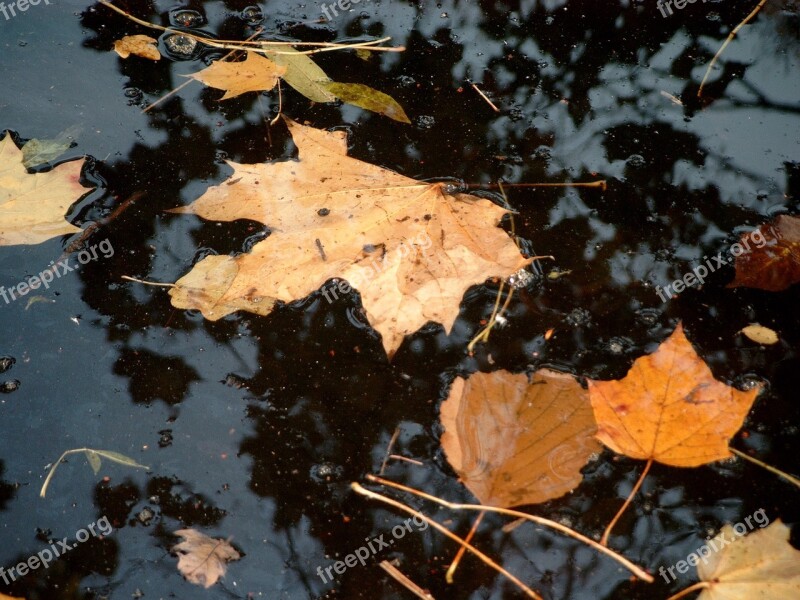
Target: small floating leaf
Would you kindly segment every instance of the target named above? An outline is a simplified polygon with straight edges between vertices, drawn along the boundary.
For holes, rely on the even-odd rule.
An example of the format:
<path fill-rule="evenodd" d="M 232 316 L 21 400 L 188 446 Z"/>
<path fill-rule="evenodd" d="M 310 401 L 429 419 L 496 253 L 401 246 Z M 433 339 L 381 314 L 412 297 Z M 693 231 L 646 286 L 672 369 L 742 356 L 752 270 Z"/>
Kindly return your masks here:
<path fill-rule="evenodd" d="M 740 332 L 753 342 L 764 345 L 772 345 L 778 342 L 779 340 L 777 333 L 773 330 L 758 324 L 752 324 L 743 328 Z"/>
<path fill-rule="evenodd" d="M 160 60 L 161 55 L 157 47 L 157 40 L 151 37 L 144 35 L 136 35 L 132 36 L 126 36 L 121 39 L 114 42 L 114 50 L 121 58 L 126 59 L 132 54 L 144 58 L 156 61 Z"/>
<path fill-rule="evenodd" d="M 397 121 L 410 124 L 410 120 L 402 108 L 391 96 L 362 84 L 357 84 L 332 82 L 324 84 L 327 89 L 337 97 L 345 102 L 386 116 Z"/>

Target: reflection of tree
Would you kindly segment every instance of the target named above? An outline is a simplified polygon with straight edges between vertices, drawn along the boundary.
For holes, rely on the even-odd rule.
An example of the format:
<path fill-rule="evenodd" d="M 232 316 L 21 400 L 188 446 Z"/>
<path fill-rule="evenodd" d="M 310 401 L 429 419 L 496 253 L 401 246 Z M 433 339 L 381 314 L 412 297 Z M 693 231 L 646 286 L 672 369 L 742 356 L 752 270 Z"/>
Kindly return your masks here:
<path fill-rule="evenodd" d="M 4 481 L 0 478 L 0 512 L 5 509 L 6 505 L 15 495 L 15 489 L 14 485 Z M 4 471 L 4 462 L 0 459 L 0 477 L 1 477 Z"/>
<path fill-rule="evenodd" d="M 156 354 L 145 349 L 138 349 L 126 348 L 122 352 L 115 366 L 115 373 L 130 378 L 129 393 L 135 402 L 147 404 L 158 398 L 169 404 L 176 404 L 182 401 L 188 393 L 191 383 L 200 379 L 199 375 L 179 357 L 171 357 Z"/>
<path fill-rule="evenodd" d="M 348 483 L 379 467 L 389 435 L 402 420 L 420 425 L 405 450 L 426 462 L 425 466 L 392 471 L 399 478 L 449 498 L 465 495 L 438 452 L 436 399 L 454 370 L 523 369 L 546 363 L 598 377 L 621 376 L 634 358 L 667 332 L 665 311 L 691 321 L 698 343 L 717 350 L 716 366 L 726 372 L 786 373 L 783 367 L 738 352 L 720 332 L 704 333 L 704 322 L 731 329 L 741 320 L 767 314 L 789 340 L 798 340 L 798 324 L 757 293 L 724 290 L 730 270 L 713 275 L 704 289 L 688 292 L 667 309 L 649 286 L 680 276 L 692 260 L 725 247 L 737 227 L 764 221 L 765 208 L 752 190 L 769 188 L 772 174 L 740 164 L 717 145 L 718 138 L 693 126 L 722 107 L 795 117 L 798 107 L 774 99 L 746 77 L 772 59 L 765 53 L 748 65 L 725 59 L 707 92 L 712 104 L 695 102 L 697 72 L 710 58 L 707 39 L 724 40 L 723 23 L 738 23 L 741 7 L 714 4 L 721 22 L 698 17 L 662 19 L 653 5 L 578 2 L 479 3 L 361 4 L 373 17 L 348 16 L 327 26 L 280 22 L 282 16 L 268 16 L 267 29 L 311 40 L 388 33 L 408 51 L 366 63 L 353 54 L 326 55 L 317 59 L 335 80 L 366 82 L 394 95 L 417 120 L 417 127 L 401 128 L 377 116 L 359 113 L 352 127 L 353 155 L 418 178 L 450 176 L 474 182 L 503 179 L 519 182 L 609 179 L 609 191 L 509 190 L 516 230 L 529 253 L 556 255 L 555 267 L 573 272 L 556 280 L 541 279 L 515 296 L 507 320 L 472 357 L 464 357 L 464 346 L 492 310 L 496 288 L 477 286 L 469 291 L 452 337 L 431 326 L 413 338 L 389 366 L 353 295 L 330 306 L 317 295 L 278 309 L 267 319 L 241 313 L 211 324 L 194 313 L 172 309 L 166 291 L 119 282 L 122 274 L 158 281 L 175 281 L 206 253 L 243 253 L 266 228 L 253 222 L 209 223 L 163 211 L 192 200 L 230 173 L 221 158 L 244 162 L 291 158 L 293 150 L 282 127 L 265 127 L 272 108 L 266 95 L 216 103 L 217 93 L 195 86 L 149 113 L 149 131 L 124 155 L 96 165 L 112 193 L 80 216 L 89 221 L 108 215 L 120 200 L 142 189 L 146 195 L 98 235 L 108 235 L 116 251 L 114 257 L 85 269 L 84 301 L 108 319 L 108 337 L 119 347 L 118 374 L 128 377 L 134 402 L 182 402 L 199 374 L 190 364 L 197 347 L 164 355 L 160 340 L 138 336 L 155 325 L 165 337 L 204 333 L 228 353 L 238 336 L 249 335 L 258 344 L 258 371 L 228 377 L 258 397 L 245 409 L 252 432 L 241 442 L 240 453 L 251 459 L 250 490 L 278 507 L 271 528 L 284 534 L 295 570 L 303 571 L 300 532 L 319 541 L 330 556 L 346 554 L 393 523 L 395 516 L 350 495 Z M 127 88 L 152 100 L 183 81 L 176 75 L 200 68 L 201 64 L 120 62 Z M 593 528 L 584 519 L 624 477 L 603 462 L 587 485 L 568 498 L 539 507 Z M 173 480 L 154 478 L 146 494 L 158 496 L 161 513 L 188 523 L 214 524 L 221 516 L 208 500 L 194 513 L 195 495 L 172 491 Z M 600 567 L 584 581 L 569 578 L 569 544 L 556 547 L 565 558 L 532 575 L 578 599 L 620 585 Z M 530 556 L 561 543 L 495 535 L 497 528 L 479 535 L 479 543 L 531 574 Z M 336 105 L 312 105 L 291 90 L 284 90 L 285 113 L 326 128 L 344 123 Z M 85 46 L 105 52 L 113 40 L 130 32 L 128 23 L 99 9 L 84 14 L 83 25 L 97 34 Z M 125 522 L 146 495 L 132 485 L 97 490 L 96 504 Z M 409 560 L 405 567 L 422 584 L 443 561 L 417 539 L 404 541 Z M 353 568 L 338 583 L 345 598 L 391 597 L 391 581 L 364 587 L 365 571 Z M 439 586 L 435 597 L 454 597 L 485 584 L 490 573 L 462 574 L 456 592 Z M 232 16 L 206 28 L 228 38 L 245 38 L 253 32 Z M 473 78 L 504 110 L 496 116 L 465 82 Z M 166 24 L 151 4 L 128 3 L 137 16 Z M 797 209 L 798 166 L 789 164 L 789 203 Z M 322 589 L 313 572 L 302 572 L 308 593 Z M 660 91 L 679 97 L 685 106 L 674 106 Z M 223 380 L 210 359 L 209 379 Z M 791 33 L 780 27 L 774 35 L 784 43 Z M 227 2 L 230 11 L 241 11 L 246 2 Z M 453 528 L 465 529 L 468 519 L 457 517 Z M 549 341 L 542 336 L 550 326 L 558 333 Z M 708 483 L 681 478 L 699 490 Z M 762 35 L 762 28 L 751 27 L 743 35 Z M 647 540 L 634 539 L 643 554 Z M 487 593 L 502 594 L 500 582 Z M 732 93 L 745 88 L 747 100 Z M 555 264 L 542 261 L 545 274 Z"/>

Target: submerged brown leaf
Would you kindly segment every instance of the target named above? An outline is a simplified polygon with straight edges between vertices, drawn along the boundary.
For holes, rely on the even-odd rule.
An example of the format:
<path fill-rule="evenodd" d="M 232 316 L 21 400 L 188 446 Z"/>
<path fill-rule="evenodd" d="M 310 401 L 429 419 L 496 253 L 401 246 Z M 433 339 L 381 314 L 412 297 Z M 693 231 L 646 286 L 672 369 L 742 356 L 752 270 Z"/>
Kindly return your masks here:
<path fill-rule="evenodd" d="M 174 535 L 182 537 L 184 541 L 176 545 L 172 549 L 179 557 L 178 568 L 182 575 L 190 582 L 208 588 L 218 581 L 226 572 L 226 563 L 238 560 L 241 555 L 225 540 L 212 538 L 192 529 L 175 530 Z"/>
<path fill-rule="evenodd" d="M 441 421 L 445 431 L 440 441 L 449 462 L 464 483 L 483 505 L 509 507 L 538 503 L 562 496 L 577 487 L 583 478 L 580 472 L 593 454 L 602 448 L 595 438 L 596 426 L 587 393 L 571 375 L 543 369 L 536 372 L 529 382 L 527 375 L 504 372 L 476 373 L 467 379 L 457 378 L 454 382 L 448 398 L 441 406 Z"/>
<path fill-rule="evenodd" d="M 800 218 L 781 214 L 772 223 L 764 224 L 755 232 L 743 234 L 739 243 L 742 250 L 736 258 L 735 263 L 736 275 L 728 287 L 748 287 L 771 291 L 781 291 L 800 281 Z"/>

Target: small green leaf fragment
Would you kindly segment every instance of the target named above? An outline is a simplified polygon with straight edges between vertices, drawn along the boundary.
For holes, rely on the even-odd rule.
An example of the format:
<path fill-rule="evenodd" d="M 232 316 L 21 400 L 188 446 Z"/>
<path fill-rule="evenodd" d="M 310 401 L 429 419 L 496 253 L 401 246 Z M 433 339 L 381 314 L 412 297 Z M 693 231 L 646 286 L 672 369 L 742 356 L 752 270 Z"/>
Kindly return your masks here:
<path fill-rule="evenodd" d="M 314 102 L 326 103 L 335 101 L 334 95 L 325 88 L 324 84 L 331 81 L 325 72 L 307 55 L 301 53 L 288 44 L 286 45 L 271 45 L 264 55 L 275 63 L 286 68 L 286 72 L 281 77 L 284 81 L 298 92 Z"/>
<path fill-rule="evenodd" d="M 73 126 L 58 134 L 55 139 L 31 139 L 22 147 L 23 159 L 23 165 L 28 168 L 38 165 L 53 161 L 67 151 L 71 146 L 73 139 L 78 136 L 81 131 L 80 126 Z"/>
<path fill-rule="evenodd" d="M 362 84 L 331 82 L 322 84 L 328 90 L 337 97 L 345 102 L 386 116 L 394 120 L 408 124 L 412 123 L 401 106 L 389 95 Z"/>
<path fill-rule="evenodd" d="M 99 473 L 101 466 L 101 460 L 97 453 L 93 450 L 87 449 L 85 452 L 88 461 L 95 475 Z"/>
<path fill-rule="evenodd" d="M 114 462 L 124 465 L 137 468 L 149 469 L 150 467 L 140 464 L 131 458 L 117 452 L 104 450 L 94 450 L 97 454 Z"/>

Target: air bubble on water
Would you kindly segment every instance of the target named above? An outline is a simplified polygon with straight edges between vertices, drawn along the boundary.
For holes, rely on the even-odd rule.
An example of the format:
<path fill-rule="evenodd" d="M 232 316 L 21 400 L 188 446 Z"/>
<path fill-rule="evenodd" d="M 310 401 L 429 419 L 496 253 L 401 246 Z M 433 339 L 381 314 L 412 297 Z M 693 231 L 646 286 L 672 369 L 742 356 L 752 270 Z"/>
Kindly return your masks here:
<path fill-rule="evenodd" d="M 753 374 L 746 374 L 738 377 L 733 381 L 736 388 L 747 391 L 763 386 L 763 379 Z"/>
<path fill-rule="evenodd" d="M 261 10 L 258 6 L 248 6 L 241 11 L 240 15 L 242 19 L 246 21 L 251 25 L 256 25 L 262 22 L 264 18 L 264 16 Z"/>
<path fill-rule="evenodd" d="M 628 165 L 635 168 L 640 168 L 645 167 L 647 163 L 646 159 L 642 156 L 638 154 L 633 154 L 627 158 L 626 163 Z"/>
<path fill-rule="evenodd" d="M 328 483 L 340 479 L 343 473 L 343 468 L 330 462 L 323 462 L 312 466 L 309 473 L 312 480 L 318 483 Z"/>
<path fill-rule="evenodd" d="M 614 355 L 622 355 L 627 353 L 634 349 L 634 343 L 631 339 L 620 336 L 612 337 L 605 345 L 605 349 L 610 353 Z"/>
<path fill-rule="evenodd" d="M 176 58 L 182 58 L 187 59 L 192 57 L 197 47 L 197 41 L 187 36 L 180 34 L 169 34 L 162 38 L 167 50 Z"/>
<path fill-rule="evenodd" d="M 173 26 L 192 28 L 202 26 L 205 22 L 203 15 L 197 11 L 183 8 L 170 11 L 170 21 Z"/>
<path fill-rule="evenodd" d="M 649 326 L 657 323 L 660 317 L 660 313 L 657 309 L 651 308 L 643 308 L 635 312 L 637 320 L 641 323 Z"/>
<path fill-rule="evenodd" d="M 8 380 L 0 384 L 0 393 L 10 393 L 16 391 L 21 385 L 20 381 L 16 380 Z"/>
<path fill-rule="evenodd" d="M 7 371 L 15 364 L 16 360 L 14 357 L 8 356 L 2 356 L 0 359 L 0 373 L 3 373 Z"/>
<path fill-rule="evenodd" d="M 433 116 L 426 115 L 422 115 L 416 118 L 416 125 L 420 128 L 424 129 L 428 129 L 432 128 L 435 124 L 435 120 Z"/>

